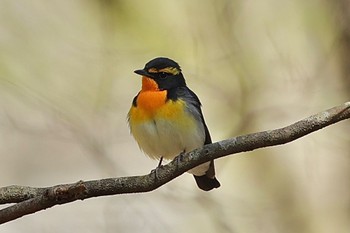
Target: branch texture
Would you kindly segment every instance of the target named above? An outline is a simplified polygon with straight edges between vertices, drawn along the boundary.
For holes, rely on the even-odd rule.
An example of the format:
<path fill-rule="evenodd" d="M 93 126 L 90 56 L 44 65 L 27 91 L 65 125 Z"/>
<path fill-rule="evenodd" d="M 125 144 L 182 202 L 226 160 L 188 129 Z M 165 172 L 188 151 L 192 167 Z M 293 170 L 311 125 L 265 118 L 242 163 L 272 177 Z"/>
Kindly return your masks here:
<path fill-rule="evenodd" d="M 99 196 L 114 195 L 118 194 L 148 192 L 154 190 L 182 174 L 190 169 L 208 161 L 233 154 L 244 152 L 266 147 L 284 144 L 295 140 L 330 125 L 346 119 L 350 119 L 350 101 L 341 105 L 308 117 L 291 125 L 278 129 L 259 132 L 236 137 L 210 144 L 185 154 L 181 161 L 175 159 L 157 170 L 157 177 L 153 171 L 149 175 L 101 179 L 102 180 L 81 181 L 70 184 L 63 184 L 50 187 L 42 188 L 19 186 L 14 185 L 0 188 L 0 204 L 18 203 L 0 210 L 0 224 L 11 221 L 26 215 L 57 205 Z"/>

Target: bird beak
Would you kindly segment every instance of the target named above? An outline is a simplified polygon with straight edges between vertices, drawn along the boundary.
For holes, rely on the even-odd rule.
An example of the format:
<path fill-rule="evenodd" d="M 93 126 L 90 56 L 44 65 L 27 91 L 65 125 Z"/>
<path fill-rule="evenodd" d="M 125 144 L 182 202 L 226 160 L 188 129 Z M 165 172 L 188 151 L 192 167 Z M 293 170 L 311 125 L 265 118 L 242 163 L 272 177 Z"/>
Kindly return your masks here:
<path fill-rule="evenodd" d="M 152 75 L 145 70 L 143 69 L 139 69 L 141 70 L 135 70 L 134 73 L 144 76 L 150 77 L 154 77 Z"/>

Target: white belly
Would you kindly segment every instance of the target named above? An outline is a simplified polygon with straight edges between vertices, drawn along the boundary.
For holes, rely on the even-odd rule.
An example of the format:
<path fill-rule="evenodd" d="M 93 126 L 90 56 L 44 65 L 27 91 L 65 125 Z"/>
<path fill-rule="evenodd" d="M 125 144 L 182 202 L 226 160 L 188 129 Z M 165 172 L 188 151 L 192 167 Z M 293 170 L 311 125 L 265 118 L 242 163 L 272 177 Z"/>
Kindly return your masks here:
<path fill-rule="evenodd" d="M 182 152 L 188 152 L 201 147 L 204 145 L 205 135 L 204 126 L 200 124 L 195 127 L 179 127 L 179 125 L 166 120 L 158 119 L 160 120 L 149 121 L 139 124 L 133 126 L 132 133 L 142 150 L 150 157 L 154 159 L 158 159 L 162 157 L 165 159 L 169 160 L 173 159 Z M 190 173 L 199 176 L 201 176 L 205 174 L 209 167 L 209 162 L 198 166 L 188 171 Z"/>
<path fill-rule="evenodd" d="M 135 125 L 133 126 L 132 133 L 137 141 L 140 147 L 146 154 L 152 158 L 157 159 L 161 157 L 169 160 L 174 158 L 182 152 L 187 152 L 203 146 L 204 144 L 205 136 L 204 127 L 196 123 L 187 125 L 180 125 L 175 120 L 175 122 L 162 119 L 156 119 L 158 120 L 149 121 Z"/>

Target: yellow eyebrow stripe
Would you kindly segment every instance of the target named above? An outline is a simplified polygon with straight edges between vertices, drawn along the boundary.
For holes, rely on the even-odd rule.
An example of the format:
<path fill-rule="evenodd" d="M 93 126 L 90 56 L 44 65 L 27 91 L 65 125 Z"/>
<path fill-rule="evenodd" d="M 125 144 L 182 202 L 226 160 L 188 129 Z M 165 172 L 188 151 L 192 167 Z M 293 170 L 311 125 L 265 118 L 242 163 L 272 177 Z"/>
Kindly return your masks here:
<path fill-rule="evenodd" d="M 147 72 L 152 73 L 158 73 L 158 70 L 155 68 L 151 68 L 147 70 L 149 71 Z"/>
<path fill-rule="evenodd" d="M 167 67 L 159 70 L 155 68 L 152 68 L 148 69 L 148 72 L 151 73 L 159 73 L 163 72 L 168 73 L 175 75 L 179 74 L 180 72 L 177 68 L 173 67 Z"/>
<path fill-rule="evenodd" d="M 165 67 L 167 68 L 160 69 L 159 72 L 172 73 L 170 74 L 176 75 L 180 73 L 178 69 L 174 67 Z"/>

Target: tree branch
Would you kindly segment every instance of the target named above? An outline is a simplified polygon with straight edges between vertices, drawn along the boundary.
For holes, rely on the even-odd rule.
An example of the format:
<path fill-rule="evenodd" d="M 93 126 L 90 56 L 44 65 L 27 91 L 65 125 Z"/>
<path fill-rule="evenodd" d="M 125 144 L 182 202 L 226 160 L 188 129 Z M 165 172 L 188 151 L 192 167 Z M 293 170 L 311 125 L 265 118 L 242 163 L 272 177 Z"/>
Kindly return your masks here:
<path fill-rule="evenodd" d="M 295 140 L 330 125 L 346 119 L 350 118 L 350 101 L 341 105 L 316 114 L 283 128 L 244 135 L 217 142 L 195 150 L 186 154 L 181 161 L 175 159 L 171 162 L 159 169 L 156 177 L 154 172 L 143 176 L 138 176 L 111 178 L 87 181 L 81 181 L 71 184 L 65 184 L 42 188 L 18 186 L 14 185 L 0 188 L 0 204 L 18 203 L 0 210 L 0 224 L 17 219 L 18 218 L 53 206 L 94 197 L 118 194 L 148 192 L 156 189 L 194 167 L 205 162 L 232 154 L 254 150 L 260 148 L 284 144 Z"/>

